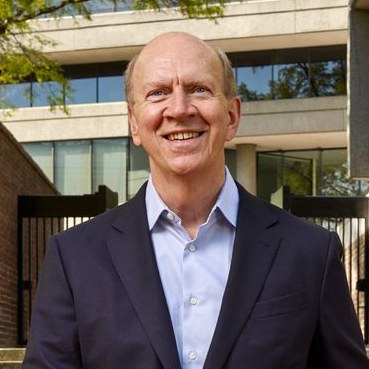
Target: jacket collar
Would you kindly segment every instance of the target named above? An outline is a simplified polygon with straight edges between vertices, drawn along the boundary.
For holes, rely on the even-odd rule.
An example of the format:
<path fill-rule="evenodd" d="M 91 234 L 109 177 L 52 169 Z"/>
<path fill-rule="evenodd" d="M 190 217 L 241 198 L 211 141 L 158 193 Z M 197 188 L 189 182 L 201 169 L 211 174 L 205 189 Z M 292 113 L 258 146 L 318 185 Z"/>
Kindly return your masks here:
<path fill-rule="evenodd" d="M 218 321 L 205 363 L 204 369 L 219 369 L 223 366 L 237 339 L 248 320 L 257 299 L 276 255 L 280 241 L 280 236 L 276 230 L 278 223 L 276 217 L 261 200 L 255 198 L 238 185 L 240 199 L 238 211 L 235 241 L 230 271 Z M 128 293 L 137 313 L 143 324 L 164 369 L 180 369 L 180 364 L 170 317 L 161 283 L 150 236 L 145 204 L 145 197 L 146 185 L 144 185 L 135 197 L 121 208 L 113 224 L 113 228 L 109 236 L 108 245 L 115 267 Z"/>

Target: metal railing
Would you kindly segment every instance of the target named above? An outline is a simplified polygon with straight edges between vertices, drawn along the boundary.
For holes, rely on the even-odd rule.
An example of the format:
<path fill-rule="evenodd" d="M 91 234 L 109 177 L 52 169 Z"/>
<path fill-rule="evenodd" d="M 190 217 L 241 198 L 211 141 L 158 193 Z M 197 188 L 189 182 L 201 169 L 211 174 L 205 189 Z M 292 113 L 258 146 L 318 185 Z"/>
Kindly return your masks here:
<path fill-rule="evenodd" d="M 43 260 L 49 239 L 53 235 L 73 226 L 83 222 L 105 211 L 118 205 L 118 194 L 110 190 L 105 186 L 99 186 L 98 192 L 92 195 L 74 196 L 19 196 L 18 199 L 18 340 L 20 345 L 25 345 L 27 342 L 33 302 L 37 284 Z"/>

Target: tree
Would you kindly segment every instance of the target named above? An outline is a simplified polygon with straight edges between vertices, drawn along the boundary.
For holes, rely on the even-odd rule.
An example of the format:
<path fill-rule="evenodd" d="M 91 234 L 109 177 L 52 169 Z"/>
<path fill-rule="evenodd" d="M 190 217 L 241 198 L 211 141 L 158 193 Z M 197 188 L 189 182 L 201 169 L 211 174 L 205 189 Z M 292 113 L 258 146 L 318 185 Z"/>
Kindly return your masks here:
<path fill-rule="evenodd" d="M 238 94 L 241 98 L 242 101 L 252 101 L 261 100 L 265 99 L 265 95 L 254 90 L 249 89 L 247 85 L 243 82 L 241 82 L 238 86 Z"/>
<path fill-rule="evenodd" d="M 279 69 L 276 79 L 270 83 L 271 91 L 271 98 L 275 98 L 279 99 L 288 98 L 330 96 L 340 95 L 346 93 L 346 75 L 345 64 L 343 60 L 336 60 L 338 61 L 307 63 L 297 63 L 285 66 Z"/>
<path fill-rule="evenodd" d="M 353 180 L 348 177 L 347 170 L 347 165 L 343 164 L 337 168 L 337 165 L 332 164 L 324 167 L 322 177 L 321 191 L 323 195 L 332 196 L 366 196 L 369 190 L 369 186 L 368 182 L 364 181 Z"/>
<path fill-rule="evenodd" d="M 158 11 L 174 7 L 183 15 L 190 18 L 196 18 L 205 17 L 213 20 L 222 15 L 227 0 L 222 0 L 215 2 L 208 0 L 150 0 L 146 1 L 138 0 L 123 0 L 0 0 L 0 108 L 7 107 L 6 102 L 1 95 L 1 86 L 16 84 L 26 80 L 30 80 L 38 82 L 55 81 L 60 88 L 56 88 L 54 83 L 44 84 L 48 91 L 48 100 L 51 106 L 59 105 L 64 106 L 63 95 L 68 95 L 70 87 L 61 67 L 58 63 L 47 58 L 42 52 L 42 48 L 47 45 L 54 45 L 52 41 L 33 31 L 35 26 L 34 20 L 40 17 L 53 17 L 57 19 L 65 15 L 82 16 L 90 19 L 92 8 L 98 3 L 112 4 L 116 6 L 130 5 L 132 9 L 140 10 L 151 9 Z M 63 93 L 59 92 L 61 88 Z"/>
<path fill-rule="evenodd" d="M 346 94 L 346 69 L 344 60 L 335 60 L 327 62 L 305 62 L 283 65 L 274 65 L 274 79 L 269 81 L 269 92 L 263 93 L 249 89 L 246 83 L 242 82 L 238 85 L 239 94 L 243 101 L 282 99 L 287 99 L 307 97 L 332 96 Z M 259 67 L 253 67 L 254 73 L 257 73 Z"/>

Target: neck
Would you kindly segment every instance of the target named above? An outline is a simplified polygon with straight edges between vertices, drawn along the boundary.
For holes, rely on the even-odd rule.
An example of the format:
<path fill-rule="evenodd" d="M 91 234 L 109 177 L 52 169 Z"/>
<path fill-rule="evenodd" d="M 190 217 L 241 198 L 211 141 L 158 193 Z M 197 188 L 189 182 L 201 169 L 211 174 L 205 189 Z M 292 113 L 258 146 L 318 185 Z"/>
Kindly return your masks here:
<path fill-rule="evenodd" d="M 193 174 L 186 176 L 177 176 L 172 174 L 169 176 L 160 176 L 160 179 L 152 172 L 152 177 L 154 185 L 160 196 L 169 209 L 176 213 L 182 219 L 182 225 L 189 234 L 192 239 L 196 237 L 197 232 L 200 226 L 206 221 L 224 183 L 225 179 L 225 173 L 224 168 L 222 170 L 212 174 L 206 173 L 206 175 L 202 174 L 197 175 Z"/>

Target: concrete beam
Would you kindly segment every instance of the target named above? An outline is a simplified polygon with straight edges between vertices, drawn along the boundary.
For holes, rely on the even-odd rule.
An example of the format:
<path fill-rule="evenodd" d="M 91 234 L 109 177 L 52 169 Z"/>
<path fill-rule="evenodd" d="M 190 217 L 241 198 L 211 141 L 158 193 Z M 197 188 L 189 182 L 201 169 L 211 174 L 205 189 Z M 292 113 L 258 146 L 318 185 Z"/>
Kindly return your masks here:
<path fill-rule="evenodd" d="M 227 52 L 330 45 L 347 43 L 348 11 L 347 0 L 320 1 L 316 0 L 280 0 L 268 1 L 262 0 L 228 4 L 225 15 L 215 23 L 206 19 L 187 19 L 173 10 L 164 11 L 159 13 L 151 11 L 139 12 L 134 11 L 92 15 L 92 21 L 67 17 L 57 22 L 52 19 L 42 19 L 32 23 L 39 32 L 56 41 L 58 46 L 43 48 L 46 54 L 64 64 L 91 62 L 91 56 L 95 62 L 128 60 L 153 37 L 165 31 L 188 31 L 209 42 L 222 48 Z"/>
<path fill-rule="evenodd" d="M 68 115 L 60 111 L 50 112 L 50 109 L 46 107 L 34 108 L 21 108 L 14 111 L 12 115 L 7 116 L 5 111 L 0 112 L 0 119 L 4 124 L 12 133 L 19 142 L 36 142 L 61 140 L 124 137 L 129 137 L 129 126 L 128 121 L 127 106 L 125 102 L 119 103 L 104 103 L 94 104 L 72 105 L 68 107 L 69 111 Z"/>

